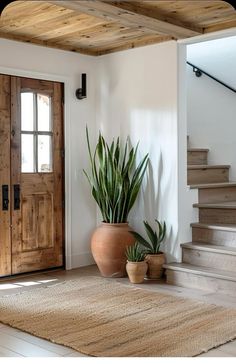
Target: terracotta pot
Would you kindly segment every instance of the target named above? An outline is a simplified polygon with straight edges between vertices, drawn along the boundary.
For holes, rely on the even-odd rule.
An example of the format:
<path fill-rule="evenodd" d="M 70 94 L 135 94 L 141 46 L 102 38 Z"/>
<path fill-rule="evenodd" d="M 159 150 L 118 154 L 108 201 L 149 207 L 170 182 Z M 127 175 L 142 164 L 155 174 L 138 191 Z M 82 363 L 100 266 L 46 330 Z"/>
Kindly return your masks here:
<path fill-rule="evenodd" d="M 143 283 L 148 267 L 147 262 L 145 261 L 137 262 L 133 262 L 127 261 L 126 268 L 130 282 L 136 284 Z"/>
<path fill-rule="evenodd" d="M 116 224 L 102 223 L 94 232 L 92 236 L 91 243 L 91 248 L 93 257 L 99 269 L 102 276 L 107 277 L 122 277 L 126 276 L 126 261 L 127 259 L 125 253 L 126 247 L 134 244 L 135 239 L 129 231 L 132 230 L 128 223 L 118 223 Z"/>
<path fill-rule="evenodd" d="M 145 260 L 148 264 L 147 278 L 152 279 L 159 279 L 162 277 L 164 269 L 163 270 L 163 265 L 165 262 L 165 257 L 164 253 L 160 252 L 159 254 L 147 254 L 145 258 Z"/>

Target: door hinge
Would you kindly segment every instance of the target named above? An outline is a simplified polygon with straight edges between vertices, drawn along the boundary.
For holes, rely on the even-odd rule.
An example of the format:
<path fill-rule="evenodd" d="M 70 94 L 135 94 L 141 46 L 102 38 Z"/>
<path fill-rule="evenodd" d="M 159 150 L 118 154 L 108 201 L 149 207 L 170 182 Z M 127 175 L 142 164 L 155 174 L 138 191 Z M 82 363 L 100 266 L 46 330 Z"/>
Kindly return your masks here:
<path fill-rule="evenodd" d="M 61 151 L 61 157 L 64 158 L 65 158 L 65 150 L 63 148 Z"/>

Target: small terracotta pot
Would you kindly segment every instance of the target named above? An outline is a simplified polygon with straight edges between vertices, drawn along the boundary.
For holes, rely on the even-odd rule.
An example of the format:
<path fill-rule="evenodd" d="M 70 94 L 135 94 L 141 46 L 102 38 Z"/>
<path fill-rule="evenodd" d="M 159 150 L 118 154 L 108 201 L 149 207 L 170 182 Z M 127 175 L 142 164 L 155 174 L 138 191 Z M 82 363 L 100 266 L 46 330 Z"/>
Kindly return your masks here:
<path fill-rule="evenodd" d="M 137 262 L 133 262 L 127 261 L 126 268 L 130 282 L 136 284 L 143 283 L 148 267 L 147 262 L 145 261 Z"/>
<path fill-rule="evenodd" d="M 135 240 L 134 236 L 128 231 L 132 230 L 128 223 L 118 223 L 114 224 L 106 223 L 102 223 L 94 232 L 92 236 L 91 243 L 91 249 L 93 257 L 97 265 L 102 276 L 107 277 L 122 277 L 126 276 L 126 261 L 127 259 L 125 254 L 126 250 L 126 247 L 134 244 Z"/>
<path fill-rule="evenodd" d="M 164 253 L 160 252 L 159 254 L 147 254 L 145 258 L 145 261 L 148 263 L 147 278 L 152 279 L 159 279 L 162 277 L 164 269 L 163 270 L 163 265 L 165 262 L 165 257 Z"/>

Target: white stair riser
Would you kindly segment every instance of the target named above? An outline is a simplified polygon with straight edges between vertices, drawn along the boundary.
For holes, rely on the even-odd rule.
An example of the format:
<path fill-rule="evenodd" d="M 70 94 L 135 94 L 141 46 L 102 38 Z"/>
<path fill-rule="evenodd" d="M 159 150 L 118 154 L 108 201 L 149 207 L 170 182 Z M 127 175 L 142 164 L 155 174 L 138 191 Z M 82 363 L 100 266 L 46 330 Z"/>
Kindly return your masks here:
<path fill-rule="evenodd" d="M 217 224 L 236 224 L 236 209 L 213 208 L 212 208 L 199 208 L 199 222 L 201 223 L 212 224 L 216 223 Z"/>
<path fill-rule="evenodd" d="M 182 261 L 185 263 L 193 264 L 193 265 L 211 268 L 215 268 L 216 269 L 229 271 L 236 272 L 236 255 L 232 255 L 226 254 L 221 253 L 211 252 L 200 250 L 186 248 L 182 248 L 182 257 L 183 257 Z"/>
<path fill-rule="evenodd" d="M 229 180 L 229 169 L 227 168 L 212 168 L 206 169 L 208 168 L 204 169 L 188 169 L 188 185 L 194 184 L 213 183 L 228 182 Z"/>
<path fill-rule="evenodd" d="M 208 152 L 206 151 L 188 151 L 187 154 L 187 163 L 190 165 L 203 165 L 207 164 L 207 158 Z"/>
<path fill-rule="evenodd" d="M 221 202 L 232 201 L 236 201 L 236 187 L 232 186 L 234 187 L 225 187 L 213 188 L 209 188 L 199 189 L 198 196 L 198 202 L 201 203 L 208 203 Z"/>
<path fill-rule="evenodd" d="M 205 291 L 224 294 L 236 297 L 236 282 L 227 280 L 199 275 L 193 273 L 181 271 L 177 271 L 166 269 L 167 282 L 168 284 L 175 285 L 188 288 L 205 290 Z"/>
<path fill-rule="evenodd" d="M 235 247 L 236 249 L 236 232 L 214 229 L 200 228 L 196 227 L 192 227 L 192 240 L 195 242 L 201 242 L 206 243 L 204 242 L 210 243 L 215 245 L 224 246 Z"/>

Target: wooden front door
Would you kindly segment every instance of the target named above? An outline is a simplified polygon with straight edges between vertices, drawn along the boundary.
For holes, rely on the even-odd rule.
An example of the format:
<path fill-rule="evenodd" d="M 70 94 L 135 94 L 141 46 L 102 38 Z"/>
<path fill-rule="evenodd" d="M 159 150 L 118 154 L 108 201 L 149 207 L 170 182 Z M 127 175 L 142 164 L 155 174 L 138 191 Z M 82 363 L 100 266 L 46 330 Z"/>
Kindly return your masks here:
<path fill-rule="evenodd" d="M 50 268 L 63 266 L 64 237 L 63 186 L 63 124 L 62 101 L 63 86 L 59 83 L 11 76 L 1 76 L 0 95 L 0 125 L 1 131 L 0 140 L 1 144 L 0 161 L 0 181 L 2 185 L 2 209 L 0 216 L 4 225 L 0 229 L 0 245 L 4 247 L 0 252 L 0 275 L 5 275 L 29 272 Z M 6 201 L 4 193 L 5 186 L 8 186 L 8 208 L 4 210 L 3 206 Z"/>

